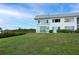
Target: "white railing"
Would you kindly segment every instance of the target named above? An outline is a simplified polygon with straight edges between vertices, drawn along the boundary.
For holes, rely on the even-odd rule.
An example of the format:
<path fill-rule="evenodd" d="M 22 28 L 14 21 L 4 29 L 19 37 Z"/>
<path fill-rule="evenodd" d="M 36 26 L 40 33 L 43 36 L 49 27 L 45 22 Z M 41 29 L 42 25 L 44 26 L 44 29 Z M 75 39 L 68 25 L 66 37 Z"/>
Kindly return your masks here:
<path fill-rule="evenodd" d="M 49 23 L 38 23 L 38 25 L 49 25 Z"/>

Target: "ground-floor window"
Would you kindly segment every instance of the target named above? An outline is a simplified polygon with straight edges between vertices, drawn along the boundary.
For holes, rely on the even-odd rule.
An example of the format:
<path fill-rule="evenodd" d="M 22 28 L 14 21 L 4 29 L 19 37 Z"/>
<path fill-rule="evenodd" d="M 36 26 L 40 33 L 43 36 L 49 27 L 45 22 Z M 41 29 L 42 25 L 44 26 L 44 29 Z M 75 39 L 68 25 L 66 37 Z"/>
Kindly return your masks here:
<path fill-rule="evenodd" d="M 74 30 L 74 26 L 65 26 L 65 29 L 72 30 Z"/>
<path fill-rule="evenodd" d="M 50 29 L 49 28 L 48 26 L 40 26 L 40 32 L 46 32 Z"/>
<path fill-rule="evenodd" d="M 79 29 L 79 25 L 77 25 L 77 29 Z"/>

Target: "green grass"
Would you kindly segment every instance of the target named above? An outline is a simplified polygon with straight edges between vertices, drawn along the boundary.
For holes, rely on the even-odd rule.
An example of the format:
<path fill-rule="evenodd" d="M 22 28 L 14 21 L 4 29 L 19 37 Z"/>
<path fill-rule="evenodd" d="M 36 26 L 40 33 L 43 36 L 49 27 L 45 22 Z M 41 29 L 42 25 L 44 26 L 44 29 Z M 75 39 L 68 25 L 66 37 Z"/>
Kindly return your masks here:
<path fill-rule="evenodd" d="M 77 33 L 59 33 L 55 34 L 49 33 L 50 34 L 44 33 L 30 33 L 23 35 L 19 36 L 4 38 L 0 39 L 0 54 L 15 55 L 19 54 L 20 55 L 38 55 L 36 54 L 41 55 L 53 55 L 51 54 L 56 55 L 75 55 L 73 54 L 78 55 L 79 55 L 79 34 Z"/>

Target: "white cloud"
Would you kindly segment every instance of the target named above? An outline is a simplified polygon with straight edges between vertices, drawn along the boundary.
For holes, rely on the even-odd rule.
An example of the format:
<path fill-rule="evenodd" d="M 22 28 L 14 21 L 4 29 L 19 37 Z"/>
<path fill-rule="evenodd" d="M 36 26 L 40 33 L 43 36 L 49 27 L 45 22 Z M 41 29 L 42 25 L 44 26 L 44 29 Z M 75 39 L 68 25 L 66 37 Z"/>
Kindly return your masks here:
<path fill-rule="evenodd" d="M 3 14 L 16 17 L 18 18 L 22 18 L 26 17 L 27 18 L 32 18 L 34 16 L 28 13 L 23 13 L 19 11 L 15 10 L 2 9 L 0 9 L 0 14 Z M 27 12 L 28 12 L 28 11 L 27 10 Z"/>
<path fill-rule="evenodd" d="M 0 13 L 11 15 L 17 16 L 21 16 L 21 13 L 20 13 L 16 11 L 3 9 L 0 9 Z"/>
<path fill-rule="evenodd" d="M 29 4 L 29 6 L 31 6 L 31 9 L 27 9 L 25 8 L 25 9 L 24 8 L 22 9 L 21 7 L 20 10 L 17 10 L 11 7 L 6 5 L 2 5 L 0 6 L 0 14 L 9 15 L 9 16 L 12 16 L 17 18 L 25 18 L 28 19 L 29 18 L 29 19 L 33 19 L 36 15 L 39 15 L 39 14 L 46 14 L 46 11 L 45 10 L 43 10 L 42 5 L 39 4 L 40 5 L 32 4 L 33 5 Z M 20 10 L 22 10 L 20 11 Z M 2 7 L 3 6 L 3 7 Z"/>

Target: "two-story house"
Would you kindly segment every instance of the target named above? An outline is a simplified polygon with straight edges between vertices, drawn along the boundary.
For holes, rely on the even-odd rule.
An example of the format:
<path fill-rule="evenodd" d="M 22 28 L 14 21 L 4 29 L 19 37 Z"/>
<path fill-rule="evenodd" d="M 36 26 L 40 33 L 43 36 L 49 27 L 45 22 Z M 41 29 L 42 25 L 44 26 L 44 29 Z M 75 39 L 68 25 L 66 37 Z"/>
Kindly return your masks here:
<path fill-rule="evenodd" d="M 44 32 L 49 33 L 49 30 L 53 30 L 54 33 L 56 33 L 58 29 L 64 29 L 73 30 L 77 30 L 79 27 L 79 13 L 72 13 L 68 14 L 62 14 L 48 15 L 39 15 L 35 16 L 35 20 L 37 23 L 37 25 L 36 32 L 39 33 L 43 32 L 44 34 Z"/>

